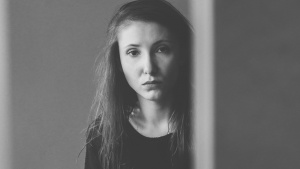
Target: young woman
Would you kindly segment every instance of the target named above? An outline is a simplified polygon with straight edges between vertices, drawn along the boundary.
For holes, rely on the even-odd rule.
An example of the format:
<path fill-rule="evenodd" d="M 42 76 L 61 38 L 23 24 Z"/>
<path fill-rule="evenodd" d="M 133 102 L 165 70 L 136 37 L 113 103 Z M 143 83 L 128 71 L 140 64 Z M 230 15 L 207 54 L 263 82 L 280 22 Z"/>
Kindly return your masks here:
<path fill-rule="evenodd" d="M 105 53 L 97 67 L 98 85 L 93 110 L 96 116 L 88 127 L 87 134 L 85 169 L 148 169 L 190 168 L 190 119 L 191 101 L 190 96 L 191 92 L 190 73 L 191 41 L 191 29 L 189 23 L 174 7 L 164 0 L 138 0 L 123 5 L 116 13 L 108 26 L 108 39 L 106 45 Z"/>

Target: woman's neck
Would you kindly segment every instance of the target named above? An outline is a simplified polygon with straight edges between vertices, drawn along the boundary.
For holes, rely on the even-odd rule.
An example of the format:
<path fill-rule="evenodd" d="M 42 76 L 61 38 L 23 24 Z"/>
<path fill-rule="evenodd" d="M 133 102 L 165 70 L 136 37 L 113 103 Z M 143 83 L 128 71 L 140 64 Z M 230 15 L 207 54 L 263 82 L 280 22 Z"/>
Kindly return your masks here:
<path fill-rule="evenodd" d="M 144 122 L 150 124 L 148 123 L 155 125 L 160 123 L 164 121 L 168 121 L 171 113 L 172 111 L 172 106 L 171 101 L 166 102 L 154 101 L 147 100 L 139 96 L 138 101 L 139 99 L 139 103 L 138 107 L 140 108 L 140 112 L 141 118 Z"/>
<path fill-rule="evenodd" d="M 133 113 L 134 115 L 129 118 L 131 124 L 135 127 L 138 132 L 145 136 L 150 137 L 158 137 L 172 132 L 172 125 L 170 122 L 170 116 L 172 112 L 172 102 L 159 102 L 147 100 L 143 98 L 138 98 L 139 102 L 137 106 L 138 110 L 134 110 Z"/>

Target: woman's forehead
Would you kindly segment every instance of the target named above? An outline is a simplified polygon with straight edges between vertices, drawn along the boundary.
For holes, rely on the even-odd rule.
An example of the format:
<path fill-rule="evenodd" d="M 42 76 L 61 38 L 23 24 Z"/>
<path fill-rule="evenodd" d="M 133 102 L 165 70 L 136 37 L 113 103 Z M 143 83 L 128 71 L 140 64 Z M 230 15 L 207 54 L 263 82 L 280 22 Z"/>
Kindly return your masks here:
<path fill-rule="evenodd" d="M 154 22 L 142 21 L 128 21 L 123 24 L 122 24 L 118 30 L 117 35 L 118 41 L 126 39 L 128 41 L 133 42 L 137 42 L 143 40 L 157 41 L 160 40 L 173 41 L 173 39 L 172 35 L 168 29 L 162 25 L 158 23 Z"/>

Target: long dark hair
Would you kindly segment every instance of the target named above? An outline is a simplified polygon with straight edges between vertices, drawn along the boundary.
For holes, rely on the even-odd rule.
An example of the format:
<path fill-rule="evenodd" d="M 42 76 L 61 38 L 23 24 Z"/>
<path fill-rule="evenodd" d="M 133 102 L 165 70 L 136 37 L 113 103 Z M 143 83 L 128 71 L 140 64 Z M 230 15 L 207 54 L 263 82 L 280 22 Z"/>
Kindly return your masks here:
<path fill-rule="evenodd" d="M 97 89 L 92 108 L 94 115 L 92 121 L 87 130 L 87 143 L 92 142 L 94 138 L 100 137 L 99 158 L 103 167 L 114 169 L 120 168 L 121 153 L 122 147 L 122 136 L 124 132 L 124 126 L 130 112 L 129 110 L 137 100 L 136 94 L 128 84 L 123 73 L 120 69 L 120 60 L 117 37 L 117 33 L 121 25 L 128 21 L 136 21 L 155 22 L 167 28 L 173 37 L 176 37 L 179 44 L 180 57 L 179 77 L 178 84 L 174 90 L 175 106 L 175 111 L 172 117 L 171 122 L 174 128 L 174 132 L 171 137 L 171 145 L 170 150 L 172 153 L 172 160 L 175 166 L 184 165 L 183 162 L 189 153 L 190 137 L 191 85 L 190 61 L 191 59 L 191 37 L 192 31 L 189 23 L 182 14 L 169 3 L 163 0 L 137 0 L 125 4 L 117 11 L 108 26 L 106 46 L 103 54 L 100 58 L 97 64 L 96 74 L 97 82 Z"/>

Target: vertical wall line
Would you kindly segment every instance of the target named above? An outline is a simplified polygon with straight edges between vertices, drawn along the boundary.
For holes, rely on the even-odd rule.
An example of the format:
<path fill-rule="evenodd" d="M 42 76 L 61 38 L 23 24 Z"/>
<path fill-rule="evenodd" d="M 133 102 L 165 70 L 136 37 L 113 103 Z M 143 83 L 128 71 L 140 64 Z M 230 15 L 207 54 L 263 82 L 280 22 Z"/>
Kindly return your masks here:
<path fill-rule="evenodd" d="M 7 169 L 11 169 L 11 149 L 10 132 L 11 134 L 10 125 L 10 120 L 9 116 L 10 108 L 9 78 L 9 51 L 8 44 L 9 46 L 9 41 L 8 34 L 9 36 L 8 22 L 8 0 L 1 0 L 0 3 L 0 168 Z"/>
<path fill-rule="evenodd" d="M 191 0 L 190 2 L 192 14 L 192 23 L 194 27 L 195 34 L 194 39 L 194 50 L 193 64 L 194 90 L 195 88 L 194 97 L 193 117 L 194 135 L 194 169 L 214 169 L 214 99 L 214 29 L 213 0 Z"/>

